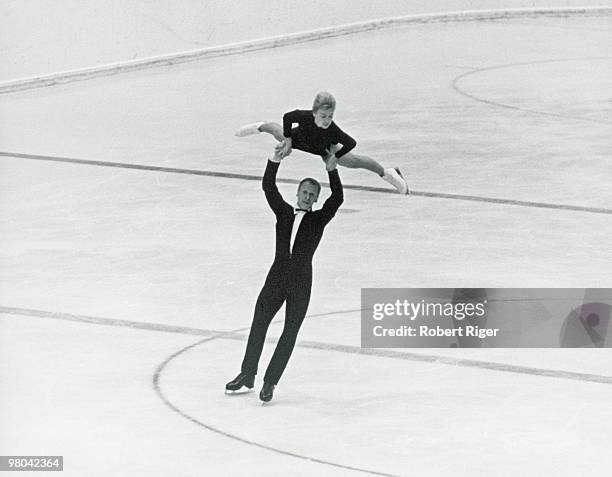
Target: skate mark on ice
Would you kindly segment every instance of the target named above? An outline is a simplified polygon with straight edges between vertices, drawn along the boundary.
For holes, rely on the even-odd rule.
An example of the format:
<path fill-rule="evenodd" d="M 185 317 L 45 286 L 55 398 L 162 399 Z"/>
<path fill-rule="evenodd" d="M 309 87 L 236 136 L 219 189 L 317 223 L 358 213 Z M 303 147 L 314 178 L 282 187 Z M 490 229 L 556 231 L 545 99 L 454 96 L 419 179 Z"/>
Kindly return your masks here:
<path fill-rule="evenodd" d="M 235 435 L 218 428 L 205 423 L 188 414 L 172 403 L 164 394 L 160 382 L 164 370 L 170 362 L 182 354 L 198 346 L 216 339 L 222 338 L 226 335 L 234 334 L 245 329 L 240 329 L 224 333 L 220 333 L 187 346 L 174 353 L 165 359 L 157 368 L 153 376 L 153 386 L 156 392 L 165 405 L 175 412 L 191 422 L 210 431 L 236 441 L 255 447 L 287 456 L 315 463 L 357 472 L 388 477 L 400 477 L 395 474 L 384 473 L 337 463 L 288 451 L 273 447 Z"/>
<path fill-rule="evenodd" d="M 261 181 L 263 177 L 255 175 L 210 171 L 138 164 L 90 160 L 53 156 L 6 152 L 0 152 L 0 157 L 68 163 L 93 166 L 140 170 L 156 172 L 171 173 L 254 181 Z M 612 215 L 612 209 L 561 204 L 557 204 L 489 197 L 411 190 L 411 196 L 468 201 L 514 206 L 592 213 Z M 343 184 L 344 189 L 371 192 L 397 194 L 395 189 L 366 186 Z M 299 184 L 300 180 L 277 178 L 277 183 Z M 322 182 L 324 186 L 329 186 L 327 182 Z"/>
<path fill-rule="evenodd" d="M 566 371 L 500 363 L 478 360 L 466 359 L 399 351 L 391 349 L 365 348 L 357 346 L 311 341 L 298 341 L 296 347 L 358 355 L 363 355 L 402 360 L 480 369 L 578 381 L 591 382 L 603 384 L 612 384 L 612 376 Z M 248 331 L 250 327 L 229 331 L 212 330 L 161 324 L 123 320 L 22 308 L 0 306 L 0 314 L 17 315 L 86 323 L 98 325 L 125 327 L 151 331 L 168 332 L 199 336 L 207 336 L 206 341 L 213 339 L 224 339 L 245 342 L 249 336 L 241 333 Z M 353 309 L 307 315 L 307 318 L 324 317 L 338 314 L 357 313 L 362 309 Z M 265 343 L 277 343 L 277 338 L 267 338 Z M 280 318 L 270 324 L 277 324 L 283 323 L 284 319 Z"/>
<path fill-rule="evenodd" d="M 453 89 L 461 95 L 481 103 L 503 108 L 545 116 L 591 122 L 602 124 L 612 124 L 612 121 L 590 118 L 582 116 L 576 116 L 550 112 L 516 106 L 501 102 L 486 99 L 467 92 L 458 85 L 465 78 L 473 75 L 485 72 L 523 66 L 553 63 L 583 61 L 589 61 L 612 60 L 612 57 L 593 57 L 591 58 L 580 58 L 554 59 L 516 63 L 479 68 L 461 74 L 454 79 L 452 83 Z"/>

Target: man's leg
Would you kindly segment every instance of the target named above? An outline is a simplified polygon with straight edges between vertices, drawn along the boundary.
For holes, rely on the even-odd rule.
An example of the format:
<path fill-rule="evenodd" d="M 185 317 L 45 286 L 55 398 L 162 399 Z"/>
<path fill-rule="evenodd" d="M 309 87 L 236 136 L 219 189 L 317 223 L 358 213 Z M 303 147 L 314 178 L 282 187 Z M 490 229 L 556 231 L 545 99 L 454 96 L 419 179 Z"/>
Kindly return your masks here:
<path fill-rule="evenodd" d="M 310 286 L 304 283 L 306 290 L 302 289 L 288 296 L 286 304 L 286 312 L 284 328 L 265 374 L 264 381 L 271 384 L 276 385 L 284 371 L 294 348 L 299 330 L 305 317 L 308 308 L 310 297 Z"/>
<path fill-rule="evenodd" d="M 261 355 L 268 327 L 285 300 L 286 295 L 281 286 L 271 284 L 266 282 L 258 297 L 255 307 L 254 315 L 252 323 L 245 353 L 241 368 L 242 373 L 250 375 L 256 375 L 258 366 L 259 359 Z"/>

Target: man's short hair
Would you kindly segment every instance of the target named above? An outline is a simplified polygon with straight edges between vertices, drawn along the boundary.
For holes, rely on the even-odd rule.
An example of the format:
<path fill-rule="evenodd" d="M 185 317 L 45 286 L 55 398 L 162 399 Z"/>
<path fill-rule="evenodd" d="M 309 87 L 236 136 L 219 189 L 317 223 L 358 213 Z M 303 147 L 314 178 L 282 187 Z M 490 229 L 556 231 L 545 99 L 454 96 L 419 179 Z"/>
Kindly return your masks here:
<path fill-rule="evenodd" d="M 313 178 L 308 177 L 306 178 L 305 178 L 299 183 L 298 190 L 299 191 L 304 183 L 308 183 L 316 187 L 317 189 L 317 194 L 319 194 L 321 190 L 321 185 L 317 180 Z"/>

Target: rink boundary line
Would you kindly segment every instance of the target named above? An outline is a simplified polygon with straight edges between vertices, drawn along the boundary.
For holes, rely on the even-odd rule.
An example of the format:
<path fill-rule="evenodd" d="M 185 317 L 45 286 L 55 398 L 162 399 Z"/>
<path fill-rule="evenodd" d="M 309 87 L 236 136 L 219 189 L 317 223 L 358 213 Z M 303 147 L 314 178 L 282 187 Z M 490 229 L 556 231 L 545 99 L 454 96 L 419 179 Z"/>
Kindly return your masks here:
<path fill-rule="evenodd" d="M 263 176 L 233 173 L 200 170 L 138 164 L 79 159 L 63 157 L 6 152 L 0 152 L 0 157 L 57 162 L 104 167 L 108 167 L 190 175 L 254 181 L 261 181 Z M 535 208 L 549 209 L 612 215 L 612 209 L 561 204 L 543 203 L 541 202 L 494 198 L 489 197 L 410 190 L 410 196 L 458 200 Z M 352 190 L 370 192 L 397 194 L 397 191 L 391 189 L 369 186 L 343 184 L 344 190 Z M 277 183 L 299 184 L 300 180 L 277 178 Z M 327 182 L 322 182 L 325 186 L 329 186 Z"/>
<path fill-rule="evenodd" d="M 0 314 L 14 315 L 18 315 L 37 318 L 43 318 L 82 323 L 109 326 L 123 327 L 153 331 L 211 337 L 209 336 L 219 337 L 225 334 L 234 334 L 243 331 L 248 331 L 251 327 L 227 332 L 182 326 L 177 326 L 159 323 L 147 322 L 99 317 L 86 315 L 47 311 L 43 310 L 13 307 L 0 306 Z M 332 315 L 359 312 L 361 309 L 339 310 L 338 311 L 306 315 L 310 318 Z M 278 323 L 278 321 L 272 323 Z"/>
<path fill-rule="evenodd" d="M 349 354 L 359 354 L 378 357 L 436 364 L 482 369 L 528 375 L 597 383 L 604 384 L 612 384 L 612 376 L 530 367 L 485 361 L 408 352 L 399 352 L 392 349 L 378 348 L 362 348 L 357 346 L 336 344 L 301 340 L 297 342 L 296 346 L 304 348 L 326 351 L 334 351 Z M 222 331 L 135 321 L 40 310 L 0 306 L 0 314 L 16 315 L 76 322 L 99 325 L 123 327 L 153 331 L 166 332 L 190 335 L 205 336 L 211 339 L 227 339 L 237 341 L 246 341 L 248 337 L 240 333 L 251 328 L 223 332 Z M 354 313 L 362 310 L 357 309 L 306 315 L 308 318 L 321 317 L 337 314 Z M 277 338 L 266 338 L 266 343 L 277 343 Z M 275 324 L 282 323 L 280 319 L 271 322 Z"/>
<path fill-rule="evenodd" d="M 414 24 L 427 24 L 503 20 L 527 17 L 566 17 L 572 15 L 594 16 L 612 14 L 612 7 L 590 6 L 591 7 L 524 8 L 489 10 L 455 11 L 439 13 L 419 14 L 390 17 L 346 24 L 295 33 L 204 48 L 176 53 L 120 62 L 13 80 L 0 83 L 0 94 L 7 94 L 31 89 L 47 87 L 158 67 L 164 67 L 184 63 L 300 44 L 325 39 Z"/>

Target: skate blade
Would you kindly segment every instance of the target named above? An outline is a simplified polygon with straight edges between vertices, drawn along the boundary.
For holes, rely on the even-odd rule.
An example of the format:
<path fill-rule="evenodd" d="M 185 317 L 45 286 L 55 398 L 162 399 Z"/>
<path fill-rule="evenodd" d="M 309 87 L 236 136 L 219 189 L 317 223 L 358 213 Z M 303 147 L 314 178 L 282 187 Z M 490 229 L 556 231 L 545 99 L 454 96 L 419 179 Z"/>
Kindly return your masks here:
<path fill-rule="evenodd" d="M 225 394 L 227 395 L 241 395 L 251 393 L 255 390 L 251 389 L 245 388 L 247 389 L 242 389 L 234 391 L 225 389 Z"/>

